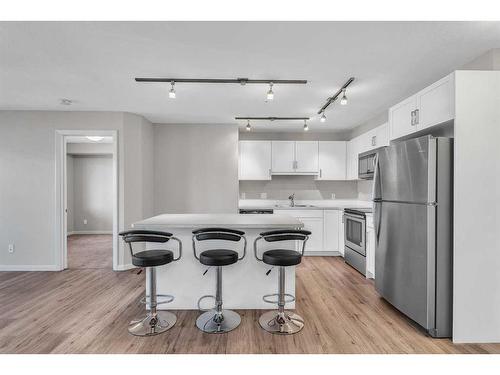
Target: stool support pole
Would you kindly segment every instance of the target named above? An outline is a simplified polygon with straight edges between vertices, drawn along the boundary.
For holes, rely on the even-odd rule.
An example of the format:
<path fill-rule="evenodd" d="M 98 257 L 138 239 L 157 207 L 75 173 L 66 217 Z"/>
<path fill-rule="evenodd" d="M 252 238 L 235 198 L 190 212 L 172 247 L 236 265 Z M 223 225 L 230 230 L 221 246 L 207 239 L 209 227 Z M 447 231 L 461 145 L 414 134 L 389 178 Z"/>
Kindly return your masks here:
<path fill-rule="evenodd" d="M 150 299 L 150 303 L 151 314 L 156 317 L 157 311 L 157 301 L 156 280 L 156 267 L 147 267 L 146 270 L 147 277 L 149 282 L 150 292 L 149 291 Z"/>
<path fill-rule="evenodd" d="M 216 310 L 218 313 L 222 312 L 222 268 L 223 267 L 219 266 L 216 269 Z"/>
<path fill-rule="evenodd" d="M 278 301 L 278 307 L 279 313 L 284 313 L 285 307 L 285 267 L 280 265 L 279 270 L 279 288 L 278 292 L 279 296 Z"/>

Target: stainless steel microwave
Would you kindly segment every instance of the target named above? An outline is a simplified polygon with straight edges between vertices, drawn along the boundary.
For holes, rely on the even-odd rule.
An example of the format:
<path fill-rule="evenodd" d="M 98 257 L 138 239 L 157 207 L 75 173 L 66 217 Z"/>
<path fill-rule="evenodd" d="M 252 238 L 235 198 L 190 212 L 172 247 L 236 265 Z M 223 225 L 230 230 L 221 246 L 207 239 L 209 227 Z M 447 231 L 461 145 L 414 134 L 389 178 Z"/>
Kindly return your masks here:
<path fill-rule="evenodd" d="M 382 147 L 367 151 L 358 155 L 358 179 L 364 179 L 369 180 L 373 179 L 375 168 L 376 154 L 377 156 L 378 151 L 382 149 Z"/>

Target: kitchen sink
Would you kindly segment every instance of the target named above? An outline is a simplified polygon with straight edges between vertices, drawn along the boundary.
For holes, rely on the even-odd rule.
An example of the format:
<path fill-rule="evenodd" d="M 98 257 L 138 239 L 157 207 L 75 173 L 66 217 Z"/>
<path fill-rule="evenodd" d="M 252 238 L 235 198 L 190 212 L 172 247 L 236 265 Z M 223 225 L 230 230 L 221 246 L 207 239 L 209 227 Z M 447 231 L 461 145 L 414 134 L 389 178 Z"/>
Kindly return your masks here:
<path fill-rule="evenodd" d="M 306 204 L 295 204 L 294 206 L 286 205 L 275 205 L 276 208 L 313 208 L 317 206 Z"/>

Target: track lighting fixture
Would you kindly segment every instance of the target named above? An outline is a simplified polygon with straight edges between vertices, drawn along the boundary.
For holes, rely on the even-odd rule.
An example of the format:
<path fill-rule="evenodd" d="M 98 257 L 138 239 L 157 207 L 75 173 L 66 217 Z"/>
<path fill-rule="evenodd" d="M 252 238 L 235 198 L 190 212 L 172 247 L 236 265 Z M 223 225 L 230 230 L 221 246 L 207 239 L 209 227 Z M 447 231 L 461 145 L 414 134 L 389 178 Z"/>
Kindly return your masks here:
<path fill-rule="evenodd" d="M 270 87 L 268 92 L 267 93 L 267 100 L 273 100 L 274 98 L 274 93 L 272 89 L 273 85 L 273 82 L 271 82 L 269 83 L 269 87 Z"/>
<path fill-rule="evenodd" d="M 342 105 L 346 105 L 348 104 L 348 100 L 346 96 L 346 90 L 345 88 L 342 90 L 343 94 L 343 95 L 340 101 L 341 106 Z"/>
<path fill-rule="evenodd" d="M 320 114 L 324 113 L 327 107 L 335 101 L 341 95 L 339 94 L 343 94 L 342 99 L 341 97 L 340 104 L 343 105 L 347 105 L 346 89 L 355 79 L 354 77 L 350 77 L 344 84 L 332 97 L 328 98 L 325 104 L 321 107 L 317 113 Z M 326 121 L 326 117 L 325 115 L 325 119 Z"/>
<path fill-rule="evenodd" d="M 169 92 L 169 97 L 170 99 L 174 99 L 176 98 L 176 94 L 174 86 L 175 85 L 175 81 L 171 81 L 171 88 Z"/>
<path fill-rule="evenodd" d="M 324 112 L 323 111 L 321 118 L 320 117 L 320 122 L 324 123 L 326 120 L 326 116 Z"/>
<path fill-rule="evenodd" d="M 304 131 L 308 131 L 309 129 L 308 125 L 307 124 L 307 120 L 304 120 L 304 124 L 303 129 Z"/>
<path fill-rule="evenodd" d="M 269 84 L 269 89 L 267 92 L 267 100 L 274 100 L 273 84 L 307 84 L 307 80 L 301 80 L 257 79 L 240 78 L 232 79 L 202 79 L 180 78 L 142 78 L 138 77 L 134 79 L 136 82 L 155 83 L 164 83 L 171 82 L 172 87 L 169 93 L 169 98 L 175 98 L 176 96 L 174 86 L 175 83 L 198 83 L 221 84 L 226 84 L 230 83 L 235 84 L 239 84 L 243 86 L 247 84 Z"/>
<path fill-rule="evenodd" d="M 251 131 L 251 129 L 250 120 L 247 120 L 246 131 Z"/>

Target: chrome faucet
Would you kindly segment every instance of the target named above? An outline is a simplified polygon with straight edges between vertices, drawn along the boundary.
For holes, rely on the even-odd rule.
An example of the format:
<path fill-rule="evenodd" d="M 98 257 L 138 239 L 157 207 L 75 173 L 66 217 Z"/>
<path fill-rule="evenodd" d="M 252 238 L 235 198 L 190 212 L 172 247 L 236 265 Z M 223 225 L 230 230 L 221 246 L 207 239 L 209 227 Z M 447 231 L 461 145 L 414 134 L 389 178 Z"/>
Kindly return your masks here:
<path fill-rule="evenodd" d="M 295 207 L 295 193 L 293 193 L 293 194 L 288 197 L 288 198 L 290 201 L 290 205 L 291 207 Z"/>

